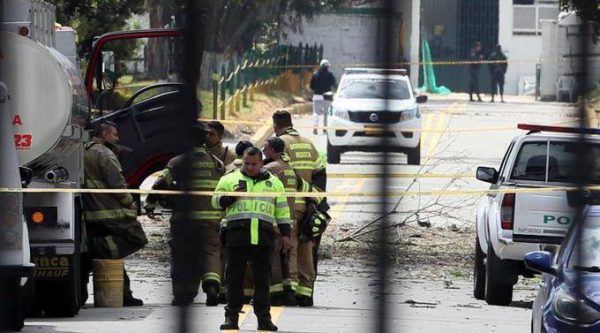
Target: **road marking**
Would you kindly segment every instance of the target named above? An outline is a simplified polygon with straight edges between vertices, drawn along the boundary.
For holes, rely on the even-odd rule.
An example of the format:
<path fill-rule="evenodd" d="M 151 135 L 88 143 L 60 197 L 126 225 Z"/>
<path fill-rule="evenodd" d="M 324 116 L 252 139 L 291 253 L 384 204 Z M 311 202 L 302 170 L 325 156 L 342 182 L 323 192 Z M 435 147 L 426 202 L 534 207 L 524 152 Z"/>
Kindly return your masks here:
<path fill-rule="evenodd" d="M 345 206 L 349 198 L 350 197 L 342 197 L 341 200 L 336 202 L 333 206 L 331 215 L 332 221 L 339 218 L 344 211 Z M 360 191 L 364 185 L 366 183 L 367 179 L 360 179 L 354 183 L 354 185 L 350 190 L 349 192 Z M 335 187 L 337 191 L 341 188 L 346 188 L 346 186 L 344 185 L 340 185 Z"/>
<path fill-rule="evenodd" d="M 424 123 L 423 128 L 424 130 L 428 130 L 430 128 L 433 117 L 434 119 L 434 114 L 428 114 L 424 115 Z M 426 147 L 428 140 L 431 135 L 429 132 L 423 132 L 421 135 L 421 147 Z"/>
<path fill-rule="evenodd" d="M 433 134 L 432 133 L 427 153 L 425 158 L 424 163 L 427 163 L 431 158 L 435 149 L 439 142 L 443 133 L 441 132 L 437 132 Z M 435 127 L 436 130 L 440 130 L 444 127 L 445 123 L 446 112 L 441 112 L 439 116 L 437 117 L 437 121 Z M 453 104 L 450 108 L 454 108 L 454 102 Z"/>
<path fill-rule="evenodd" d="M 285 308 L 280 306 L 274 306 L 276 307 L 271 307 L 271 311 L 270 311 L 272 319 L 273 324 L 277 324 L 278 320 L 283 312 Z"/>
<path fill-rule="evenodd" d="M 253 311 L 253 307 L 251 305 L 245 304 L 244 303 L 242 310 L 242 311 L 240 314 L 238 322 L 240 327 L 242 327 L 245 321 L 249 314 L 249 313 Z M 225 330 L 221 332 L 237 332 L 237 330 Z"/>

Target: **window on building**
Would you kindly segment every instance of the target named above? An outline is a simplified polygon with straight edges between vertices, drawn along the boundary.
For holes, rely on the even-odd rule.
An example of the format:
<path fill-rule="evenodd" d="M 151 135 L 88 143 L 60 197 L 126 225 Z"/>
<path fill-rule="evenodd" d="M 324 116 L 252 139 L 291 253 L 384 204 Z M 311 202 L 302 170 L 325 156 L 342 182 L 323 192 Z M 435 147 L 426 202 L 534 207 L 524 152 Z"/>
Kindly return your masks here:
<path fill-rule="evenodd" d="M 558 0 L 513 0 L 513 35 L 541 35 L 541 20 L 557 19 L 559 14 L 559 5 Z"/>

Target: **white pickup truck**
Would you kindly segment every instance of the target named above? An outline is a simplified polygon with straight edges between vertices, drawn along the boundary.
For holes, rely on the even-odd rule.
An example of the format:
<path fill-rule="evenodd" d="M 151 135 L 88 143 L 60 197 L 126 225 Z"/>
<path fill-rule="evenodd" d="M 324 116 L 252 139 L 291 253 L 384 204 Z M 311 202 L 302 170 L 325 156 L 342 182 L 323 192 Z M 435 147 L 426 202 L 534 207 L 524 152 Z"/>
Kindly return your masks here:
<path fill-rule="evenodd" d="M 476 238 L 474 272 L 474 298 L 485 299 L 488 304 L 499 305 L 508 305 L 512 302 L 513 287 L 520 275 L 531 277 L 533 273 L 525 268 L 523 259 L 527 252 L 539 250 L 547 244 L 560 244 L 568 227 L 577 213 L 577 208 L 569 205 L 566 191 L 518 192 L 514 193 L 493 193 L 485 195 L 479 202 L 476 219 Z M 499 169 L 484 167 L 477 167 L 476 179 L 493 184 L 490 189 L 513 189 L 542 188 L 573 186 L 575 178 L 573 174 L 578 136 L 575 128 L 519 124 L 518 128 L 530 131 L 514 138 L 507 149 Z M 587 148 L 592 156 L 600 156 L 600 138 L 589 135 L 591 146 Z"/>

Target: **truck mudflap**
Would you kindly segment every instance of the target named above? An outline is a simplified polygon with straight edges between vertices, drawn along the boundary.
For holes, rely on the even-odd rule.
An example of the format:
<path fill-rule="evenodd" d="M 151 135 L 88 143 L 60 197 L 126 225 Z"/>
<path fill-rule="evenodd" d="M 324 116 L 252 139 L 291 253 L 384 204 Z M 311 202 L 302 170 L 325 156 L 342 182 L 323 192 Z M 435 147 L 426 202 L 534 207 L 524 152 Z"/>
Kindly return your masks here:
<path fill-rule="evenodd" d="M 552 244 L 560 244 L 562 241 L 570 225 L 574 220 L 577 214 L 577 208 L 569 205 L 566 191 L 551 191 L 547 192 L 527 193 L 516 193 L 513 232 L 513 241 L 518 242 Z"/>

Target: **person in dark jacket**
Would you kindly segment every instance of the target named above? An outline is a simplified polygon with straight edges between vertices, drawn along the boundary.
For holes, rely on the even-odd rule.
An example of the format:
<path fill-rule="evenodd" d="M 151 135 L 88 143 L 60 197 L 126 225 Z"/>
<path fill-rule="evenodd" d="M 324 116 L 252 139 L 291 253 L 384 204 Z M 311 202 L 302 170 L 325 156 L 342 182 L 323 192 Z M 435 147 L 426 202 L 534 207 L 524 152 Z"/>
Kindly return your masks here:
<path fill-rule="evenodd" d="M 502 51 L 501 45 L 497 44 L 493 52 L 489 55 L 488 60 L 495 61 L 489 64 L 489 68 L 491 77 L 491 101 L 489 102 L 494 102 L 494 97 L 497 92 L 499 92 L 501 98 L 501 102 L 504 103 L 503 95 L 504 91 L 505 74 L 507 70 L 507 58 Z"/>
<path fill-rule="evenodd" d="M 483 101 L 480 96 L 479 80 L 481 63 L 478 63 L 484 59 L 483 53 L 482 52 L 481 43 L 477 41 L 474 45 L 469 55 L 469 59 L 468 59 L 471 63 L 469 64 L 470 72 L 470 76 L 469 95 L 470 101 L 474 101 L 473 94 L 476 94 L 479 102 Z"/>
<path fill-rule="evenodd" d="M 128 193 L 86 193 L 82 195 L 87 239 L 88 251 L 82 261 L 82 301 L 87 300 L 87 285 L 91 268 L 91 259 L 122 259 L 138 251 L 147 244 L 147 239 L 141 225 L 137 220 L 137 208 L 133 197 Z M 106 121 L 99 124 L 95 132 L 93 140 L 85 144 L 83 157 L 84 169 L 85 187 L 89 189 L 127 189 L 127 185 L 123 176 L 121 165 L 113 150 L 118 138 L 117 125 L 111 122 Z M 124 269 L 123 305 L 128 306 L 142 306 L 144 301 L 133 297 L 130 287 L 130 280 Z"/>
<path fill-rule="evenodd" d="M 332 88 L 335 86 L 336 82 L 334 75 L 329 70 L 330 64 L 327 59 L 323 59 L 320 63 L 320 67 L 313 75 L 310 82 L 310 89 L 313 90 L 313 127 L 314 125 L 313 133 L 318 134 L 319 115 L 324 114 L 324 126 L 327 126 L 327 114 L 331 101 L 325 99 L 324 94 L 332 91 Z"/>
<path fill-rule="evenodd" d="M 252 146 L 244 152 L 242 169 L 227 174 L 220 179 L 212 199 L 213 207 L 225 210 L 225 223 L 222 228 L 224 233 L 223 238 L 227 253 L 226 275 L 227 285 L 227 305 L 225 309 L 225 322 L 221 325 L 221 329 L 239 329 L 238 321 L 244 298 L 243 291 L 243 282 L 246 263 L 251 262 L 254 279 L 254 295 L 253 299 L 254 311 L 258 320 L 258 330 L 277 331 L 277 327 L 271 321 L 269 296 L 271 268 L 271 257 L 275 241 L 274 226 L 277 226 L 281 234 L 282 250 L 287 251 L 290 247 L 290 239 L 291 229 L 290 210 L 285 196 L 281 195 L 276 197 L 263 195 L 270 192 L 284 193 L 284 185 L 277 177 L 264 169 L 261 150 Z M 230 196 L 226 192 L 241 192 L 243 196 Z"/>

